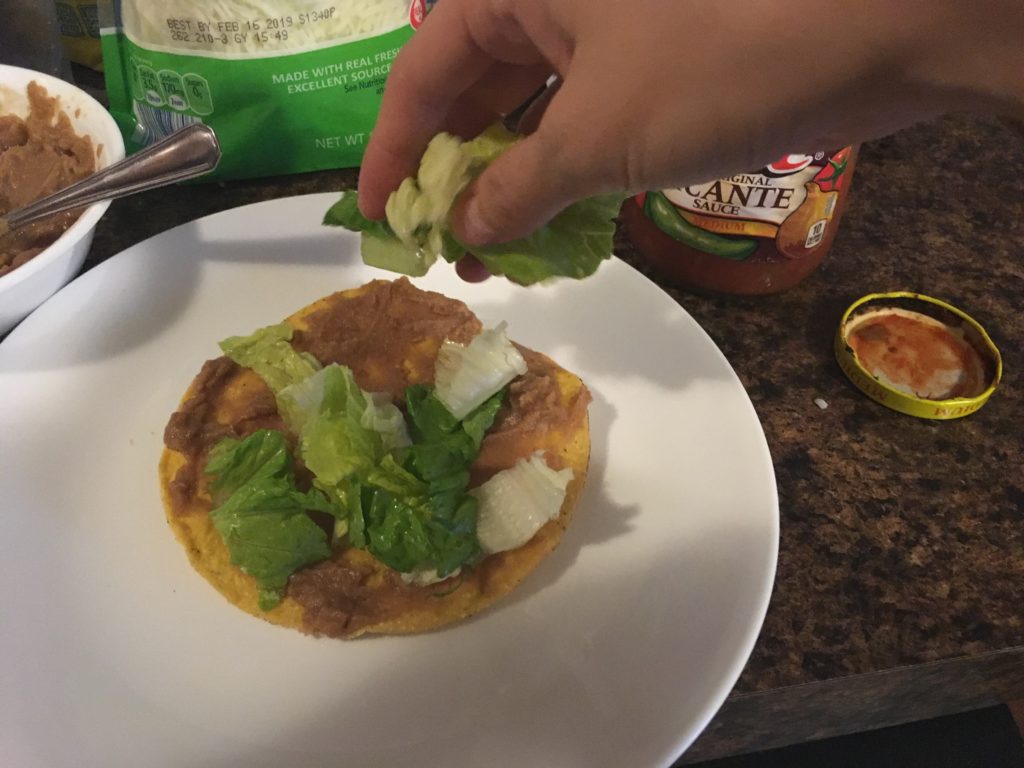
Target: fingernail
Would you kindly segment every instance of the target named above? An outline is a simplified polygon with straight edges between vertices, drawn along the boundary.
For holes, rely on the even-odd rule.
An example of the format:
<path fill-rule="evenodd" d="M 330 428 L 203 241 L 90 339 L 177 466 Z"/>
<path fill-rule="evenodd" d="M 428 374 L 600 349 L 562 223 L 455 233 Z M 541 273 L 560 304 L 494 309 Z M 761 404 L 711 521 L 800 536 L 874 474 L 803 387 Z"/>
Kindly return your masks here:
<path fill-rule="evenodd" d="M 478 200 L 474 196 L 465 207 L 462 224 L 463 237 L 467 244 L 474 245 L 484 245 L 489 243 L 493 237 L 493 231 L 485 222 L 481 216 Z"/>

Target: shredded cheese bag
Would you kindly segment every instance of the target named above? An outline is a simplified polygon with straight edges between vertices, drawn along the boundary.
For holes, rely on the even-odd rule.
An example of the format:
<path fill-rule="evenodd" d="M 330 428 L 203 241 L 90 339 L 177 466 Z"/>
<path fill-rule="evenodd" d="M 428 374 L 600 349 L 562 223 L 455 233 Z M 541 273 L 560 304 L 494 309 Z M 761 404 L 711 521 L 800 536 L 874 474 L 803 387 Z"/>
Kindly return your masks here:
<path fill-rule="evenodd" d="M 206 179 L 266 176 L 359 165 L 377 115 L 386 77 L 399 50 L 422 21 L 431 3 L 424 0 L 154 0 L 99 0 L 99 14 L 104 65 L 110 108 L 122 131 L 130 153 L 190 124 L 200 122 L 210 125 L 217 134 L 224 154 L 219 167 Z"/>

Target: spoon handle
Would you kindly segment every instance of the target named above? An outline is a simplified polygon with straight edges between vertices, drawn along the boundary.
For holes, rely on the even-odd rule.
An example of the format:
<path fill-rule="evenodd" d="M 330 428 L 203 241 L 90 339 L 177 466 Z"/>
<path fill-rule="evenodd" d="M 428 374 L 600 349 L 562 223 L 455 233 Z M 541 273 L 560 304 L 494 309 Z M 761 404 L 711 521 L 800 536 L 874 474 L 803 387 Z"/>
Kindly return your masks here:
<path fill-rule="evenodd" d="M 104 200 L 122 197 L 198 176 L 215 169 L 222 153 L 212 128 L 202 124 L 194 124 L 175 132 L 138 152 L 57 192 L 3 217 L 11 230 L 48 216 Z"/>

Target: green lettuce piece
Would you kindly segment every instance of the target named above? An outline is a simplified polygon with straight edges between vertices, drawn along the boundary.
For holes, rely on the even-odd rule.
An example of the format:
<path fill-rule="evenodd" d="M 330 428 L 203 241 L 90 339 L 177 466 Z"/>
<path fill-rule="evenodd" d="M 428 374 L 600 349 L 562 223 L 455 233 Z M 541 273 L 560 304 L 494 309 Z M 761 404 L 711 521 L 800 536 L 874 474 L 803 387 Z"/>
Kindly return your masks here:
<path fill-rule="evenodd" d="M 311 354 L 298 352 L 291 344 L 293 329 L 284 323 L 260 329 L 247 336 L 230 337 L 220 342 L 220 347 L 224 354 L 241 366 L 252 369 L 263 379 L 275 394 L 290 385 L 309 377 L 322 366 Z"/>
<path fill-rule="evenodd" d="M 244 441 L 231 438 L 224 438 L 212 447 L 209 453 L 205 467 L 205 473 L 211 476 L 210 487 L 215 505 L 222 504 L 245 484 L 286 476 L 291 467 L 291 459 L 283 439 L 278 439 L 258 433 Z"/>
<path fill-rule="evenodd" d="M 477 499 L 463 493 L 432 494 L 425 498 L 410 499 L 397 496 L 383 489 L 375 489 L 364 497 L 367 537 L 367 548 L 377 559 L 398 571 L 407 573 L 419 568 L 434 568 L 441 579 L 447 576 L 480 552 L 476 538 Z"/>
<path fill-rule="evenodd" d="M 371 429 L 379 434 L 383 445 L 386 450 L 400 451 L 411 443 L 403 413 L 390 399 L 386 394 L 376 393 L 369 393 L 367 397 L 367 405 L 361 417 L 361 424 L 365 427 Z"/>
<path fill-rule="evenodd" d="M 391 447 L 407 443 L 408 439 L 400 411 L 390 403 L 380 403 L 359 388 L 350 369 L 333 363 L 304 380 L 288 387 L 279 394 L 279 409 L 287 425 L 299 434 L 299 454 L 305 464 L 316 476 L 318 485 L 344 492 L 343 482 L 353 475 L 366 472 L 378 465 Z"/>
<path fill-rule="evenodd" d="M 395 234 L 410 251 L 417 253 L 427 267 L 431 265 L 444 250 L 443 224 L 457 197 L 471 176 L 471 156 L 461 150 L 461 141 L 447 134 L 440 134 L 432 139 L 423 155 L 417 176 L 404 179 L 397 190 L 387 200 L 385 208 L 386 218 Z"/>
<path fill-rule="evenodd" d="M 478 173 L 520 139 L 519 135 L 506 129 L 502 124 L 498 123 L 491 126 L 473 139 L 462 143 L 461 149 L 471 160 L 471 169 Z"/>
<path fill-rule="evenodd" d="M 366 548 L 379 560 L 395 570 L 406 573 L 418 568 L 434 568 L 441 578 L 448 576 L 480 551 L 476 537 L 476 499 L 464 493 L 431 494 L 425 497 L 403 497 L 383 489 L 364 487 L 362 501 L 365 524 Z"/>
<path fill-rule="evenodd" d="M 480 548 L 476 533 L 478 500 L 467 494 L 464 489 L 432 494 L 430 498 L 431 517 L 428 523 L 428 536 L 434 550 L 434 564 L 439 576 L 447 576 L 480 553 Z"/>
<path fill-rule="evenodd" d="M 432 139 L 422 157 L 416 177 L 406 178 L 388 200 L 385 222 L 370 221 L 359 213 L 357 193 L 348 190 L 323 218 L 326 225 L 340 226 L 362 233 L 361 248 L 365 264 L 414 276 L 424 275 L 439 256 L 452 263 L 471 251 L 492 273 L 526 286 L 558 275 L 579 279 L 591 275 L 612 252 L 615 220 L 625 195 L 601 195 L 576 202 L 530 236 L 499 245 L 468 247 L 458 242 L 449 225 L 450 212 L 460 194 L 491 162 L 519 139 L 498 123 L 471 141 L 464 142 L 443 132 Z"/>
<path fill-rule="evenodd" d="M 465 417 L 461 423 L 462 429 L 472 441 L 475 448 L 478 453 L 484 436 L 493 424 L 498 411 L 503 403 L 506 390 L 503 389 L 490 398 Z"/>
<path fill-rule="evenodd" d="M 347 522 L 344 531 L 340 531 L 336 524 L 334 533 L 336 537 L 347 535 L 349 544 L 355 548 L 365 549 L 367 544 L 366 537 L 366 524 L 364 512 L 363 486 L 356 478 L 349 482 L 348 491 L 345 496 L 345 503 L 348 515 Z M 369 493 L 374 492 L 370 489 Z"/>
<path fill-rule="evenodd" d="M 279 415 L 294 435 L 300 434 L 307 424 L 318 416 L 325 394 L 331 367 L 328 366 L 303 379 L 292 383 L 279 391 L 276 397 Z"/>
<path fill-rule="evenodd" d="M 389 492 L 403 498 L 417 498 L 427 495 L 428 485 L 415 475 L 397 463 L 391 454 L 385 456 L 379 465 L 365 475 L 365 483 L 372 486 Z"/>
<path fill-rule="evenodd" d="M 410 428 L 414 444 L 421 444 L 439 440 L 453 431 L 458 426 L 459 421 L 436 396 L 431 388 L 424 385 L 414 385 L 406 388 L 406 408 L 410 422 Z"/>
<path fill-rule="evenodd" d="M 347 535 L 350 546 L 368 549 L 379 561 L 402 572 L 433 567 L 444 578 L 480 552 L 475 531 L 477 501 L 467 493 L 469 469 L 502 403 L 505 390 L 498 392 L 460 422 L 427 386 L 409 387 L 405 395 L 408 420 L 388 398 L 361 390 L 348 367 L 332 364 L 321 368 L 290 348 L 291 327 L 281 324 L 224 343 L 225 351 L 262 376 L 276 393 L 279 413 L 298 440 L 298 456 L 313 475 L 313 490 L 303 493 L 295 487 L 292 461 L 281 433 L 266 431 L 241 441 L 226 439 L 212 449 L 207 467 L 217 508 L 210 515 L 230 551 L 233 563 L 258 580 L 264 610 L 278 603 L 291 572 L 330 556 L 328 537 L 306 513 L 317 510 L 335 517 L 333 541 Z"/>
<path fill-rule="evenodd" d="M 347 498 L 349 526 L 347 530 L 350 545 L 359 548 L 367 548 L 382 562 L 401 571 L 410 570 L 418 563 L 408 564 L 408 552 L 414 552 L 418 556 L 424 552 L 421 518 L 425 515 L 420 507 L 427 501 L 428 486 L 397 463 L 392 454 L 387 454 L 376 467 L 365 473 L 364 477 L 350 481 L 350 491 Z M 416 540 L 408 543 L 403 540 L 406 534 Z M 386 534 L 379 529 L 386 526 Z"/>
<path fill-rule="evenodd" d="M 212 450 L 204 472 L 212 476 L 211 486 L 222 500 L 210 513 L 211 521 L 227 547 L 233 564 L 255 579 L 260 590 L 259 603 L 260 610 L 269 610 L 280 602 L 289 578 L 296 570 L 326 559 L 331 553 L 325 532 L 307 515 L 309 511 L 325 512 L 336 517 L 344 512 L 319 491 L 302 492 L 296 487 L 291 458 L 288 454 L 283 433 L 272 430 L 261 430 L 242 440 L 224 438 Z"/>
<path fill-rule="evenodd" d="M 358 208 L 358 198 L 354 192 L 348 192 L 326 212 L 323 221 L 324 225 L 341 227 L 362 233 L 361 242 L 361 254 L 365 264 L 382 269 L 416 277 L 425 275 L 433 263 L 416 249 L 411 249 L 398 239 L 387 221 L 372 221 L 363 216 Z"/>
<path fill-rule="evenodd" d="M 314 484 L 345 513 L 335 521 L 333 540 L 347 536 L 351 546 L 363 548 L 367 545 L 365 517 L 362 502 L 363 489 L 374 485 L 419 497 L 424 493 L 422 488 L 410 486 L 408 474 L 398 466 L 392 452 L 401 453 L 409 443 L 404 417 L 399 409 L 383 397 L 361 391 L 348 367 L 332 364 L 282 391 L 278 397 L 279 410 L 285 421 L 299 436 L 299 454 L 307 468 L 314 474 Z M 404 472 L 403 483 L 394 482 Z"/>
<path fill-rule="evenodd" d="M 420 564 L 432 562 L 434 554 L 428 535 L 425 521 L 426 515 L 422 509 L 415 508 L 408 500 L 402 499 L 383 489 L 373 489 L 364 495 L 363 505 L 366 523 L 367 549 L 379 560 L 399 572 L 410 572 Z"/>
<path fill-rule="evenodd" d="M 406 404 L 413 440 L 407 451 L 404 467 L 386 459 L 377 470 L 383 474 L 367 474 L 362 481 L 359 508 L 352 517 L 359 517 L 368 550 L 380 561 L 402 572 L 424 567 L 435 568 L 442 579 L 480 552 L 476 534 L 476 500 L 467 493 L 470 466 L 478 454 L 483 433 L 490 427 L 503 401 L 505 389 L 496 394 L 461 422 L 451 414 L 428 387 L 416 385 L 406 389 Z"/>
<path fill-rule="evenodd" d="M 314 420 L 303 433 L 300 444 L 300 454 L 305 464 L 314 474 L 321 485 L 338 487 L 352 475 L 370 470 L 382 456 L 383 450 L 378 435 L 370 430 L 365 430 L 356 422 L 344 419 L 327 417 Z"/>
<path fill-rule="evenodd" d="M 507 392 L 504 388 L 486 401 L 460 422 L 443 405 L 432 390 L 420 385 L 407 388 L 406 400 L 414 442 L 409 448 L 407 463 L 416 475 L 431 483 L 437 483 L 437 488 L 446 489 L 453 484 L 453 478 L 465 475 L 468 483 L 468 468 L 478 453 L 483 436 L 492 424 Z"/>
<path fill-rule="evenodd" d="M 345 194 L 338 202 L 331 206 L 325 214 L 322 224 L 330 226 L 340 226 L 358 231 L 381 238 L 394 238 L 395 234 L 386 220 L 376 221 L 368 219 L 359 211 L 357 195 L 352 194 Z"/>
<path fill-rule="evenodd" d="M 580 279 L 591 276 L 611 253 L 615 229 L 615 219 L 624 199 L 622 195 L 601 195 L 582 200 L 570 206 L 559 214 L 550 222 L 527 237 L 504 243 L 474 248 L 472 252 L 492 274 L 505 276 L 522 285 L 528 285 L 556 276 Z"/>

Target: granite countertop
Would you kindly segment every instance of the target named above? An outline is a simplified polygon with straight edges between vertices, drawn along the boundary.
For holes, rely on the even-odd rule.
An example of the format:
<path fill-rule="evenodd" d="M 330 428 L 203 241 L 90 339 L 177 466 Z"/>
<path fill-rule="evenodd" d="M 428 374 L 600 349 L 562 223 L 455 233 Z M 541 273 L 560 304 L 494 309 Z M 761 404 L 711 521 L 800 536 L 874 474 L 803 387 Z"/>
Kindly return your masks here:
<path fill-rule="evenodd" d="M 909 129 L 863 147 L 844 223 L 829 258 L 818 273 L 785 295 L 758 299 L 705 298 L 669 288 L 669 293 L 699 321 L 733 364 L 758 411 L 774 458 L 781 503 L 781 546 L 775 591 L 760 639 L 726 706 L 681 763 L 951 712 L 1024 695 L 1024 432 L 1019 421 L 1024 409 L 1024 140 L 1016 125 L 995 118 L 953 117 Z M 845 306 L 865 293 L 901 289 L 919 291 L 962 307 L 983 324 L 1003 353 L 1005 373 L 1000 389 L 980 412 L 956 422 L 916 420 L 881 407 L 858 392 L 842 375 L 832 355 L 833 334 Z M 192 218 L 262 199 L 351 187 L 356 171 L 348 170 L 272 179 L 191 186 L 186 196 L 170 188 L 115 202 L 98 227 L 86 269 L 134 243 Z M 625 233 L 619 233 L 618 254 L 647 272 Z"/>
<path fill-rule="evenodd" d="M 949 118 L 867 144 L 863 148 L 846 217 L 829 258 L 818 274 L 785 295 L 761 300 L 706 300 L 672 292 L 719 344 L 744 383 L 764 426 L 778 478 L 781 514 L 780 554 L 775 591 L 759 642 L 726 707 L 686 757 L 688 761 L 931 716 L 1024 696 L 1024 435 L 1019 416 L 1024 405 L 1024 140 L 1014 127 L 995 119 Z M 982 410 L 961 421 L 933 422 L 901 415 L 869 401 L 846 380 L 831 355 L 832 340 L 843 309 L 866 292 L 912 290 L 946 300 L 972 314 L 989 332 L 1004 356 L 1002 387 Z M 632 261 L 632 251 L 624 241 L 620 251 Z M 826 411 L 814 406 L 815 397 L 828 402 Z"/>

